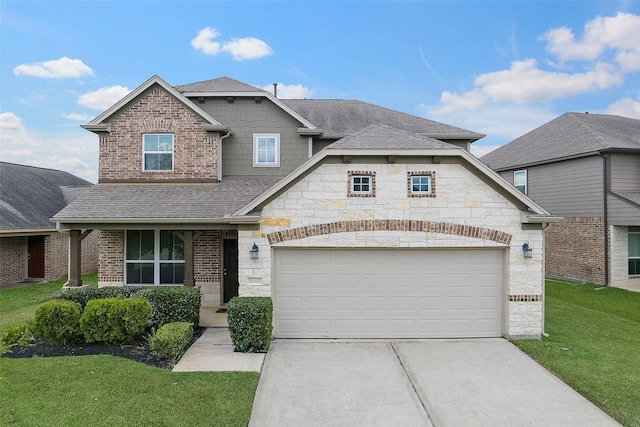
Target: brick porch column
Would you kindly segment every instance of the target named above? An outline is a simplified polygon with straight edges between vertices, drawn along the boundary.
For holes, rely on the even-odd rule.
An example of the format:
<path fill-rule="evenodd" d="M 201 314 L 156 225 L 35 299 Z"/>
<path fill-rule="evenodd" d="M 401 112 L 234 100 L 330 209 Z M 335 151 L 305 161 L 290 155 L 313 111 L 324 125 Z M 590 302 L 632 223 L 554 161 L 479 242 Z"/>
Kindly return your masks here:
<path fill-rule="evenodd" d="M 185 257 L 184 274 L 184 279 L 183 286 L 195 286 L 194 277 L 194 262 L 193 231 L 187 229 L 184 233 L 184 253 Z"/>

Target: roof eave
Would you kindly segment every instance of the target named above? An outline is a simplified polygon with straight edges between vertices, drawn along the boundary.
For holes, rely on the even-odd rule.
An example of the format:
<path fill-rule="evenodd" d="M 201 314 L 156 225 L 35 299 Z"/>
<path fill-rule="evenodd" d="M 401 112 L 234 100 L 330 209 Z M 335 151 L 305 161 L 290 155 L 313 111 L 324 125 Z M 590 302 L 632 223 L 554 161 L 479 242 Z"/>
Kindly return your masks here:
<path fill-rule="evenodd" d="M 475 133 L 476 132 L 460 133 L 431 133 L 427 132 L 425 133 L 416 133 L 417 135 L 421 135 L 440 140 L 446 139 L 467 140 L 470 142 L 474 142 L 486 136 L 485 134 Z"/>
<path fill-rule="evenodd" d="M 564 217 L 552 215 L 544 215 L 530 214 L 523 212 L 521 214 L 521 222 L 528 224 L 535 224 L 556 223 L 561 222 L 564 218 Z"/>

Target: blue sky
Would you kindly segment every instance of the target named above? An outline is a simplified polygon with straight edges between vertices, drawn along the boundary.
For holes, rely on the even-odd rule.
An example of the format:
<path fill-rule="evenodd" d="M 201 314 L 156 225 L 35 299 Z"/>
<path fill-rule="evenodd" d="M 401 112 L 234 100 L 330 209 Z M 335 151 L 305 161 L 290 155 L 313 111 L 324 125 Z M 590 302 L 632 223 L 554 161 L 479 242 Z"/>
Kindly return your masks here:
<path fill-rule="evenodd" d="M 55 1 L 1 0 L 0 5 L 0 160 L 65 170 L 94 182 L 98 175 L 98 136 L 79 128 L 156 73 L 172 86 L 224 76 L 269 89 L 274 81 L 279 83 L 278 97 L 357 99 L 487 134 L 471 151 L 479 156 L 568 111 L 616 114 L 640 119 L 640 1 L 341 1 L 260 1 Z"/>

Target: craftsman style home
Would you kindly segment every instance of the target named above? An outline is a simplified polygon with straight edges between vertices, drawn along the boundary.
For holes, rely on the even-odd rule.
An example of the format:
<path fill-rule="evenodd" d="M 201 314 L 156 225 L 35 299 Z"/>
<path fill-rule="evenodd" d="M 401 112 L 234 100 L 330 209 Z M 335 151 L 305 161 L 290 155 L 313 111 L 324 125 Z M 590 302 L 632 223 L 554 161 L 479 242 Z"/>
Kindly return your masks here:
<path fill-rule="evenodd" d="M 274 333 L 276 337 L 378 338 L 405 337 L 502 337 L 539 338 L 543 329 L 543 227 L 558 220 L 469 153 L 469 145 L 484 135 L 358 101 L 336 100 L 282 100 L 263 90 L 225 77 L 176 87 L 155 75 L 84 127 L 99 136 L 99 183 L 53 217 L 59 229 L 68 231 L 71 237 L 69 287 L 82 285 L 76 266 L 82 258 L 80 239 L 87 230 L 100 230 L 99 285 L 200 286 L 204 306 L 219 306 L 236 295 L 272 296 L 274 303 Z"/>
<path fill-rule="evenodd" d="M 0 284 L 57 279 L 66 275 L 68 262 L 68 236 L 58 232 L 49 218 L 59 211 L 80 194 L 92 186 L 90 182 L 63 171 L 16 164 L 4 162 L 0 162 Z M 96 272 L 98 264 L 97 246 L 98 241 L 95 233 L 83 242 L 83 253 L 85 254 L 81 268 L 82 273 Z"/>
<path fill-rule="evenodd" d="M 548 275 L 636 290 L 640 290 L 640 120 L 611 115 L 580 113 L 566 113 L 483 157 L 483 161 L 506 179 L 549 211 L 564 218 L 562 222 L 551 224 L 546 231 L 546 271 Z"/>

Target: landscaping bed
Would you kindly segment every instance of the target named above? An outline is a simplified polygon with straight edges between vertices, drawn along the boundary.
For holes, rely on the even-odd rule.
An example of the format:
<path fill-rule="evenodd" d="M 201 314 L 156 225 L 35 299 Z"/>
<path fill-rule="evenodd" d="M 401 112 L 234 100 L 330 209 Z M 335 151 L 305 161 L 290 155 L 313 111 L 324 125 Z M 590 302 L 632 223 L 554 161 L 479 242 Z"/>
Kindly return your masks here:
<path fill-rule="evenodd" d="M 43 339 L 38 339 L 25 346 L 14 345 L 9 348 L 10 351 L 1 355 L 0 356 L 6 358 L 21 358 L 44 357 L 96 355 L 110 355 L 124 358 L 156 367 L 166 369 L 172 369 L 176 364 L 169 360 L 158 360 L 153 354 L 148 343 L 144 341 L 134 343 L 109 345 L 104 343 L 79 343 L 63 345 L 49 342 Z M 194 329 L 194 334 L 189 346 L 185 347 L 185 352 L 196 339 L 201 336 L 205 328 L 199 327 Z"/>

